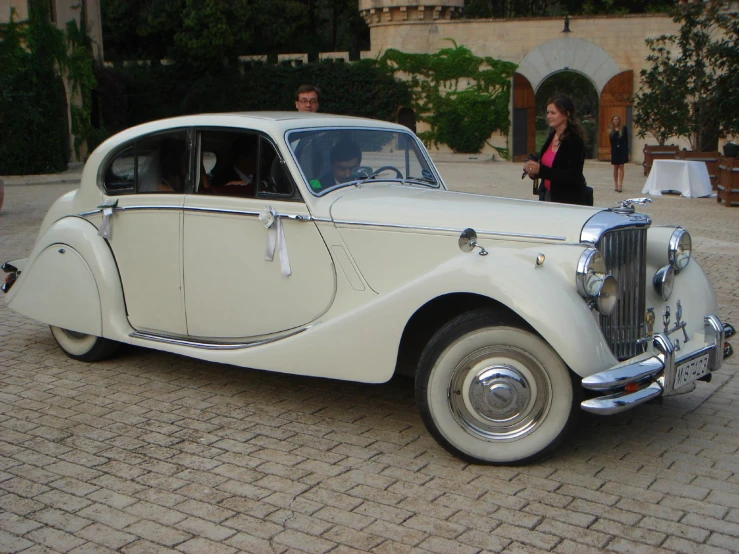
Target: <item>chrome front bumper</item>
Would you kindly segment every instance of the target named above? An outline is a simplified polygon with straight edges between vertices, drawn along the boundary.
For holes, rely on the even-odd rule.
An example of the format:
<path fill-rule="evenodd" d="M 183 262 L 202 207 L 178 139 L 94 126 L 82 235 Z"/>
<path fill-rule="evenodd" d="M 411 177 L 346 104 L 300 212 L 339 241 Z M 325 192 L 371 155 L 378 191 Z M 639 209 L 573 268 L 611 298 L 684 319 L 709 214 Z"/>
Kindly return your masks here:
<path fill-rule="evenodd" d="M 724 324 L 714 315 L 704 316 L 705 341 L 703 346 L 697 350 L 692 350 L 681 357 L 667 334 L 657 333 L 652 338 L 653 352 L 643 354 L 625 361 L 609 369 L 584 378 L 582 384 L 583 388 L 606 395 L 591 398 L 582 402 L 580 407 L 585 411 L 604 415 L 620 413 L 657 397 L 671 393 L 675 390 L 676 371 L 678 366 L 708 354 L 708 378 L 711 371 L 719 370 L 723 360 L 734 352 L 729 345 L 724 346 L 725 340 L 736 332 L 730 324 Z"/>

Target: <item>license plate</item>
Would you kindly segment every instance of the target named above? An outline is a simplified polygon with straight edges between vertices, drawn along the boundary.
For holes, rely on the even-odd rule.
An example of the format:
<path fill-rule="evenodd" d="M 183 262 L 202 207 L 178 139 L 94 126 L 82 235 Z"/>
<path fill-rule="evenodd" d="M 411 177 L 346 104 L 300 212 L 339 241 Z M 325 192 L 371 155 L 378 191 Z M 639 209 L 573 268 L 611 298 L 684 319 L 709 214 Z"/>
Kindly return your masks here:
<path fill-rule="evenodd" d="M 677 366 L 675 379 L 674 388 L 677 389 L 705 375 L 709 372 L 708 363 L 709 365 L 709 352 L 701 356 L 682 363 Z"/>

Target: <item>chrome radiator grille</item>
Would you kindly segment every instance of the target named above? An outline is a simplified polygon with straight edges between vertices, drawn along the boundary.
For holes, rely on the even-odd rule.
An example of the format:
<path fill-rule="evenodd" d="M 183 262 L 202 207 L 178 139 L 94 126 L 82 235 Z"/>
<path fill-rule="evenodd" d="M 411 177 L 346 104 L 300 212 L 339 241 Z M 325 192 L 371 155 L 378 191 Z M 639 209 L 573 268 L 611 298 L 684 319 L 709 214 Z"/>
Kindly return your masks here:
<path fill-rule="evenodd" d="M 609 316 L 600 316 L 600 327 L 615 357 L 622 360 L 632 357 L 642 352 L 642 347 L 636 342 L 645 335 L 645 322 L 646 242 L 647 232 L 645 228 L 627 228 L 605 232 L 596 245 L 604 257 L 609 270 L 619 283 L 620 299 L 614 312 Z"/>

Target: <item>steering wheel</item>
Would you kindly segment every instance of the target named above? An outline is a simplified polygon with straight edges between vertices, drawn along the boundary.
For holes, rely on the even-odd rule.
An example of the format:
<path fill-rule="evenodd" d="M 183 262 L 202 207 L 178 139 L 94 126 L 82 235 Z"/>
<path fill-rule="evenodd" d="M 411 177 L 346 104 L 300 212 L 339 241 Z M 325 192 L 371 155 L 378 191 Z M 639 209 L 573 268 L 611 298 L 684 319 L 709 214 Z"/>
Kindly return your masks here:
<path fill-rule="evenodd" d="M 375 178 L 379 174 L 383 172 L 383 171 L 390 170 L 395 172 L 398 179 L 403 179 L 402 171 L 393 166 L 382 166 L 376 170 L 371 173 L 366 179 L 371 179 Z"/>

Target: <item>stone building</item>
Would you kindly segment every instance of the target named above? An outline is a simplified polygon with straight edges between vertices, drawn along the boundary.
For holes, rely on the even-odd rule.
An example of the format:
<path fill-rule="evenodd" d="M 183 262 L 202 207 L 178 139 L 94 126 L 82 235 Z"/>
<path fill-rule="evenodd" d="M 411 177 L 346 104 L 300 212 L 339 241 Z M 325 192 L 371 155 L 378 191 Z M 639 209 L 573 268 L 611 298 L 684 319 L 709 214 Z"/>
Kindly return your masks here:
<path fill-rule="evenodd" d="M 646 38 L 676 32 L 678 27 L 668 16 L 660 14 L 587 16 L 504 19 L 463 20 L 453 18 L 464 6 L 464 0 L 359 0 L 359 10 L 370 27 L 371 51 L 362 54 L 367 57 L 377 57 L 386 49 L 393 48 L 409 53 L 430 53 L 449 46 L 448 38 L 468 48 L 477 56 L 488 56 L 516 63 L 518 67 L 513 80 L 511 104 L 512 123 L 510 137 L 492 137 L 495 144 L 508 146 L 516 159 L 534 151 L 536 107 L 534 103 L 536 91 L 547 78 L 559 72 L 568 71 L 579 73 L 591 82 L 599 97 L 597 124 L 597 159 L 610 160 L 610 147 L 606 129 L 612 116 L 618 114 L 631 130 L 631 107 L 628 97 L 639 88 L 639 71 L 647 65 L 648 48 L 645 43 Z M 631 143 L 632 161 L 641 161 L 644 142 L 657 143 L 653 138 L 641 139 L 635 136 Z"/>

